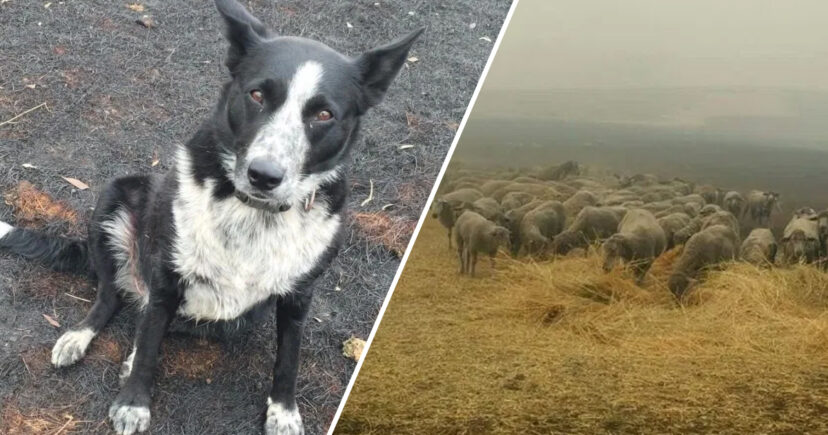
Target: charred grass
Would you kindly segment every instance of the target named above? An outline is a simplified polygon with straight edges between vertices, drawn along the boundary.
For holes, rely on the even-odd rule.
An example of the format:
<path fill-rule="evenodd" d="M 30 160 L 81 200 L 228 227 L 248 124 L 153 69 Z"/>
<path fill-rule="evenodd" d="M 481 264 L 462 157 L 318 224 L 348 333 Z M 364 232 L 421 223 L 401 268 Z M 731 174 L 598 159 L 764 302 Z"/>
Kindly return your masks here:
<path fill-rule="evenodd" d="M 642 289 L 634 284 L 629 272 L 618 269 L 604 275 L 597 252 L 538 263 L 500 258 L 493 272 L 485 261 L 478 264 L 479 278 L 458 277 L 455 253 L 447 249 L 443 229 L 430 219 L 424 226 L 338 425 L 337 433 L 824 433 L 828 430 L 828 292 L 828 276 L 814 268 L 762 269 L 738 263 L 710 273 L 685 306 L 676 305 L 665 284 L 678 252 L 668 252 L 655 264 Z"/>

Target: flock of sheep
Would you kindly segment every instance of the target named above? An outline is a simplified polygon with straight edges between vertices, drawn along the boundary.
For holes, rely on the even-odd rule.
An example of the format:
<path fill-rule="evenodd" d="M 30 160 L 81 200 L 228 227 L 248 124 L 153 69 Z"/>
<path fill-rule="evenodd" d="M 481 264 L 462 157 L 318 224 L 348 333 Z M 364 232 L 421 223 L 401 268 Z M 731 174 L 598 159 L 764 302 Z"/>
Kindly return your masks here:
<path fill-rule="evenodd" d="M 699 186 L 678 178 L 666 181 L 650 174 L 622 177 L 615 175 L 587 176 L 578 164 L 572 161 L 538 171 L 529 176 L 510 171 L 479 171 L 464 169 L 456 170 L 442 183 L 440 196 L 433 202 L 432 215 L 448 230 L 449 248 L 456 247 L 462 274 L 474 275 L 478 254 L 488 255 L 494 267 L 494 258 L 500 247 L 508 248 L 513 256 L 529 255 L 536 258 L 585 252 L 590 245 L 600 242 L 604 259 L 604 270 L 609 271 L 620 262 L 628 264 L 640 285 L 656 258 L 673 247 L 682 246 L 680 257 L 671 273 L 668 285 L 674 295 L 681 299 L 702 270 L 738 259 L 762 266 L 799 263 L 818 263 L 824 266 L 828 239 L 828 210 L 818 213 L 807 207 L 796 210 L 778 242 L 769 227 L 772 212 L 780 210 L 778 193 L 753 190 L 744 195 L 735 191 L 727 191 L 708 185 Z M 742 241 L 742 225 L 753 228 Z M 781 248 L 781 259 L 776 253 Z"/>

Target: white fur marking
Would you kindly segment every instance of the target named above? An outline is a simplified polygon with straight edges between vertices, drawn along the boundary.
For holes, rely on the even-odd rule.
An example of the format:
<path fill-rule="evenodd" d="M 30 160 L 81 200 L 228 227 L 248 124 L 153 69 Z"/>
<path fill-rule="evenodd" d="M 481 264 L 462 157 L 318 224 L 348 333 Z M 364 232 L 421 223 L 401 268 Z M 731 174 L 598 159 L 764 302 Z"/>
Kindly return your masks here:
<path fill-rule="evenodd" d="M 140 406 L 120 405 L 114 404 L 109 408 L 109 416 L 113 424 L 116 433 L 123 435 L 131 435 L 138 432 L 144 432 L 148 429 L 151 418 L 151 414 L 148 407 Z"/>
<path fill-rule="evenodd" d="M 135 349 L 134 345 L 132 351 L 125 361 L 122 363 L 121 372 L 119 376 L 120 380 L 122 383 L 128 378 L 131 373 L 136 352 L 136 347 Z"/>
<path fill-rule="evenodd" d="M 85 328 L 80 330 L 70 330 L 64 333 L 57 341 L 52 350 L 51 361 L 54 366 L 59 367 L 64 367 L 75 363 L 83 357 L 91 341 L 96 335 L 94 331 L 90 328 Z"/>
<path fill-rule="evenodd" d="M 1 239 L 11 231 L 15 228 L 14 227 L 5 222 L 0 221 L 0 239 Z"/>
<path fill-rule="evenodd" d="M 297 407 L 295 406 L 291 409 L 286 408 L 282 403 L 274 403 L 272 399 L 268 396 L 268 405 L 267 416 L 265 426 L 265 435 L 304 435 L 304 429 L 301 417 Z"/>
<path fill-rule="evenodd" d="M 216 180 L 207 179 L 201 187 L 191 175 L 191 161 L 186 150 L 181 149 L 177 156 L 179 190 L 173 204 L 173 211 L 176 235 L 173 246 L 173 263 L 187 288 L 178 314 L 198 320 L 226 320 L 235 318 L 272 295 L 284 295 L 291 291 L 297 280 L 312 269 L 333 240 L 340 226 L 340 215 L 328 216 L 325 206 L 314 207 L 307 212 L 298 206 L 281 213 L 273 213 L 249 207 L 234 197 L 218 201 L 212 195 Z"/>
<path fill-rule="evenodd" d="M 244 168 L 248 166 L 253 159 L 262 157 L 278 163 L 285 171 L 282 183 L 272 192 L 278 200 L 291 203 L 304 199 L 311 192 L 307 190 L 307 183 L 304 183 L 302 171 L 310 146 L 305 130 L 302 113 L 306 102 L 316 95 L 318 86 L 323 76 L 322 66 L 318 62 L 308 61 L 299 66 L 290 81 L 286 99 L 281 107 L 259 131 L 248 149 Z M 250 191 L 245 172 L 236 177 L 236 184 L 241 186 L 243 191 Z"/>
<path fill-rule="evenodd" d="M 102 229 L 110 236 L 109 246 L 117 263 L 117 269 L 115 280 L 117 287 L 126 295 L 139 303 L 142 307 L 146 305 L 149 297 L 146 285 L 140 275 L 138 256 L 137 238 L 132 215 L 127 209 L 121 208 L 115 212 L 111 218 L 101 224 Z"/>

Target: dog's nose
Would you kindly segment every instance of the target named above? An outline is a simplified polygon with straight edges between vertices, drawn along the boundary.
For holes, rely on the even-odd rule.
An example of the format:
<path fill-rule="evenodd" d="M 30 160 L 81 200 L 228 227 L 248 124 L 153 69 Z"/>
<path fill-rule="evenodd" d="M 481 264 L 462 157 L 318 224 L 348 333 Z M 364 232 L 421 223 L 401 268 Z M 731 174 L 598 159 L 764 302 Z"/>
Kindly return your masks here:
<path fill-rule="evenodd" d="M 284 170 L 274 162 L 263 158 L 255 158 L 250 164 L 248 171 L 248 177 L 251 184 L 258 189 L 266 191 L 273 189 L 281 183 L 284 177 Z"/>

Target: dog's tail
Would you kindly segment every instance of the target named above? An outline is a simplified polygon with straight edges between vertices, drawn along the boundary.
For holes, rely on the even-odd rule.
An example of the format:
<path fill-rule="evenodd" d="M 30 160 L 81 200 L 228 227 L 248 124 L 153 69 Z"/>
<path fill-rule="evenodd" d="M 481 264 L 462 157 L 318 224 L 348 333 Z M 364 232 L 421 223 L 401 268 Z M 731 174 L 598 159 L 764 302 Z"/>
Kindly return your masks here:
<path fill-rule="evenodd" d="M 88 248 L 86 241 L 59 237 L 50 236 L 34 231 L 14 227 L 0 220 L 0 250 L 10 252 L 27 259 L 37 261 L 45 266 L 57 271 L 87 274 L 91 271 L 90 266 Z"/>

